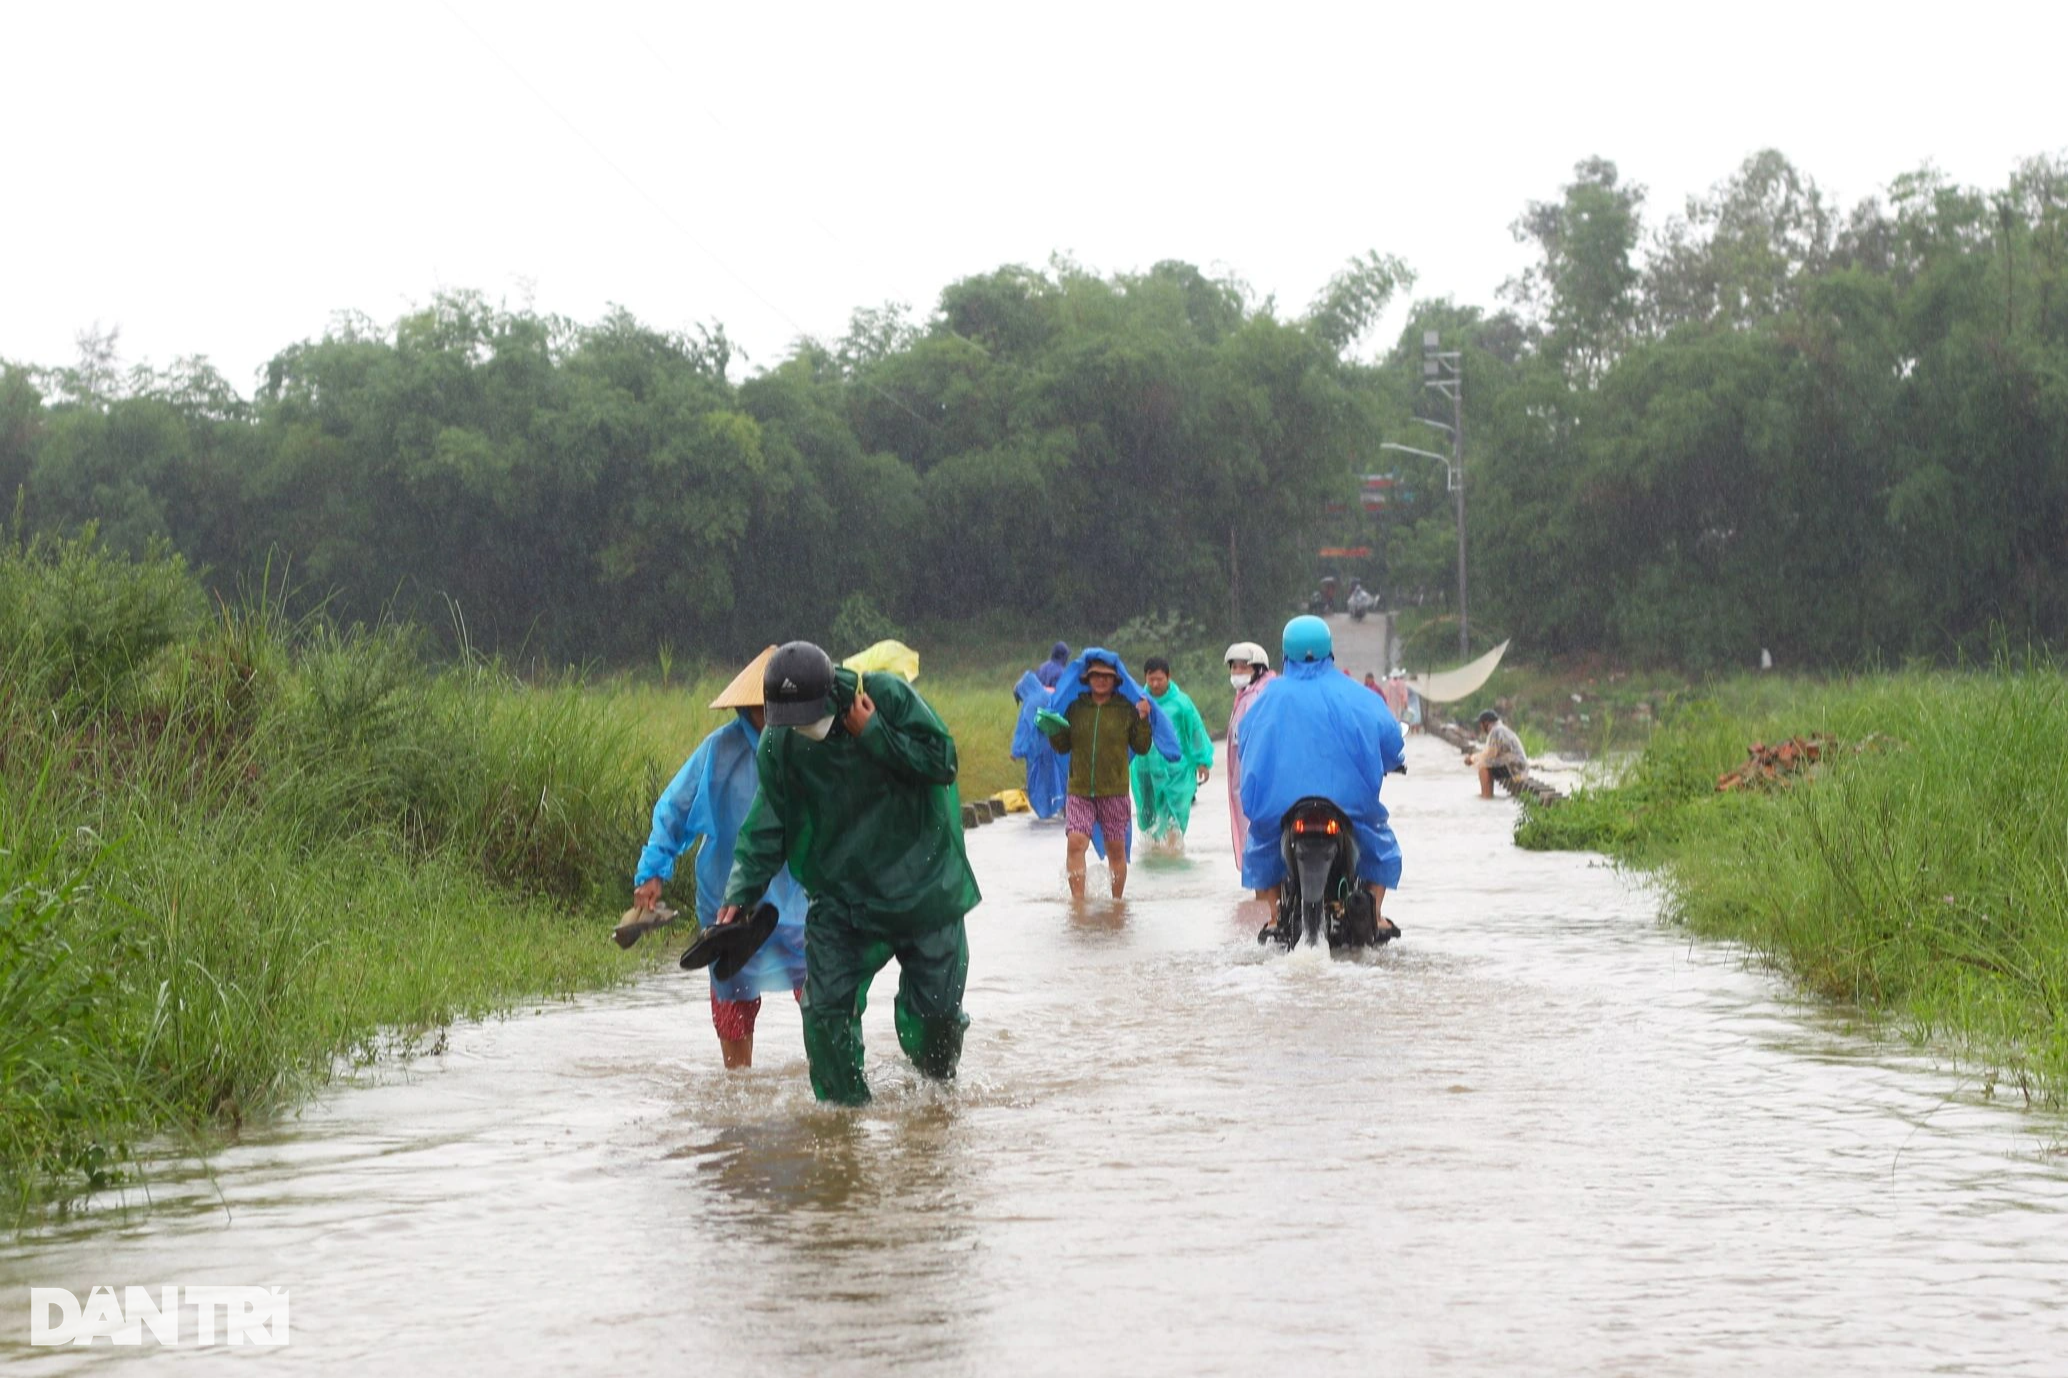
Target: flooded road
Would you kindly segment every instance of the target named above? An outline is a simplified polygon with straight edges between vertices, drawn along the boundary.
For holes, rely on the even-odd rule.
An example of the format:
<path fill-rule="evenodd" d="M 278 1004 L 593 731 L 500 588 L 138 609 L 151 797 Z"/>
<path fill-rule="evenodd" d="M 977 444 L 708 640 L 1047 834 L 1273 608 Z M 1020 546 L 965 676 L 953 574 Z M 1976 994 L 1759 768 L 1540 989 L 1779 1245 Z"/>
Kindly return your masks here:
<path fill-rule="evenodd" d="M 322 1373 L 803 1372 L 1250 1372 L 1290 1362 L 1306 1372 L 1741 1374 L 1750 1372 L 2059 1374 L 2068 1370 L 2068 1164 L 2049 1153 L 2063 1123 L 1982 1102 L 1942 1067 L 1860 1038 L 1737 959 L 1662 928 L 1644 891 L 1586 857 L 1521 853 L 1507 843 L 1514 805 L 1482 802 L 1450 749 L 1416 738 L 1408 778 L 1387 785 L 1407 860 L 1405 889 L 1387 904 L 1407 939 L 1364 963 L 1265 954 L 1238 902 L 1219 777 L 1203 792 L 1188 857 L 1140 859 L 1126 903 L 1065 901 L 1061 830 L 1013 818 L 969 835 L 986 902 L 971 918 L 970 1035 L 958 1086 L 928 1087 L 896 1056 L 887 976 L 867 1020 L 875 1104 L 862 1112 L 820 1110 L 809 1100 L 794 1008 L 770 998 L 751 1074 L 721 1071 L 702 978 L 659 973 L 629 990 L 455 1032 L 449 1052 L 378 1076 L 218 1155 L 214 1178 L 157 1176 L 150 1212 L 97 1211 L 0 1250 L 0 1353 L 24 1375 L 151 1361 L 214 1368 L 256 1352 L 26 1349 L 26 1287 L 227 1283 L 290 1288 L 293 1343 L 263 1362 Z"/>

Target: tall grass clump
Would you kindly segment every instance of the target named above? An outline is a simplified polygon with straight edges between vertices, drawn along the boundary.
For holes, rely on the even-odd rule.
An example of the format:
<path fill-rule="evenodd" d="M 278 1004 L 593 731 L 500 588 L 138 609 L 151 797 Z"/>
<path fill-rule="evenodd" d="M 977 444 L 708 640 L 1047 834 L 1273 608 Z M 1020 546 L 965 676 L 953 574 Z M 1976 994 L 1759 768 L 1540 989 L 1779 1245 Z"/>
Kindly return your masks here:
<path fill-rule="evenodd" d="M 452 1019 L 614 980 L 634 964 L 601 938 L 639 850 L 655 771 L 631 715 L 573 682 L 528 686 L 481 660 L 434 668 L 410 629 L 290 622 L 268 595 L 210 610 L 178 559 L 159 553 L 131 562 L 101 551 L 91 537 L 0 548 L 0 1179 L 19 1198 L 93 1188 L 121 1170 L 138 1142 L 169 1131 L 190 1134 L 291 1105 L 346 1061 L 376 1056 Z"/>
<path fill-rule="evenodd" d="M 1530 810 L 1517 836 L 1525 846 L 1588 846 L 1660 871 L 1675 918 L 1700 934 L 1742 942 L 1819 994 L 1890 1014 L 1917 1036 L 1951 1044 L 1975 1061 L 2053 1098 L 2068 1088 L 2068 784 L 2058 744 L 2068 738 L 2068 687 L 2053 665 L 2004 659 L 1986 670 L 1875 676 L 1774 694 L 1734 713 L 1709 704 L 1667 723 L 1619 785 L 1577 793 L 1570 804 Z M 1748 744 L 1813 731 L 1830 732 L 1839 745 L 1812 774 L 1779 789 L 1718 793 L 1715 779 L 1742 762 Z"/>
<path fill-rule="evenodd" d="M 52 848 L 24 849 L 17 843 L 0 848 L 0 1184 L 12 1204 L 19 1206 L 44 1179 L 69 1178 L 94 1188 L 110 1181 L 145 1116 L 132 1093 L 130 1071 L 121 1060 L 120 1012 L 110 971 L 72 941 L 71 913 L 84 901 L 94 846 L 83 859 L 68 859 Z M 16 839 L 17 829 L 0 826 L 0 835 Z M 8 811 L 0 807 L 0 825 L 12 824 Z"/>

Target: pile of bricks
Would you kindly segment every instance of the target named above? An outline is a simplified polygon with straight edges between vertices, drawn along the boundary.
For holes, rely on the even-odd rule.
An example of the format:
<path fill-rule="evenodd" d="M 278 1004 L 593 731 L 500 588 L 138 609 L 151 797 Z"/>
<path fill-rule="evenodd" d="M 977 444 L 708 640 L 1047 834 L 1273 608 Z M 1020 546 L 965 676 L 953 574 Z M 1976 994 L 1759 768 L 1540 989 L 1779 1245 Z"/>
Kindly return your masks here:
<path fill-rule="evenodd" d="M 1716 788 L 1720 792 L 1753 789 L 1764 791 L 1787 787 L 1797 779 L 1813 773 L 1815 767 L 1838 746 L 1837 741 L 1826 733 L 1796 736 L 1775 744 L 1757 742 L 1748 747 L 1748 760 L 1738 768 L 1719 777 Z"/>

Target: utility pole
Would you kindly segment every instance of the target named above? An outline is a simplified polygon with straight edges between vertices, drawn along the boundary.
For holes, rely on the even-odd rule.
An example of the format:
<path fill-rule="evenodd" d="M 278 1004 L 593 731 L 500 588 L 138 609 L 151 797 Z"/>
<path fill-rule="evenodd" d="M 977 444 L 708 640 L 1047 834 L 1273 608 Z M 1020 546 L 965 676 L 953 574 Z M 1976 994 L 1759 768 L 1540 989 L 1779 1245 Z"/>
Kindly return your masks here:
<path fill-rule="evenodd" d="M 1230 617 L 1230 638 L 1240 635 L 1240 613 L 1239 572 L 1237 542 L 1237 525 L 1232 519 L 1229 525 Z"/>
<path fill-rule="evenodd" d="M 1462 419 L 1462 351 L 1442 351 L 1438 332 L 1426 331 L 1423 339 L 1425 388 L 1445 394 L 1453 403 L 1453 421 L 1447 428 L 1439 422 L 1427 423 L 1450 432 L 1452 447 L 1449 478 L 1455 501 L 1458 546 L 1457 569 L 1458 593 L 1459 651 L 1461 662 L 1470 658 L 1467 589 L 1467 548 Z"/>

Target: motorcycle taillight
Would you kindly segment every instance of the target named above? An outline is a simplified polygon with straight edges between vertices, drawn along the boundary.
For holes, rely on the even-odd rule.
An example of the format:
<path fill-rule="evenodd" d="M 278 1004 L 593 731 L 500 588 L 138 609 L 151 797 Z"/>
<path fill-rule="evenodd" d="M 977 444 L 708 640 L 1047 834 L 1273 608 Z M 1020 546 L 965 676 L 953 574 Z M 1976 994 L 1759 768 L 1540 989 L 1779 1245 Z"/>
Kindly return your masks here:
<path fill-rule="evenodd" d="M 1333 818 L 1309 817 L 1295 819 L 1294 830 L 1296 834 L 1317 833 L 1324 833 L 1328 835 L 1336 835 L 1340 831 L 1339 824 Z"/>

